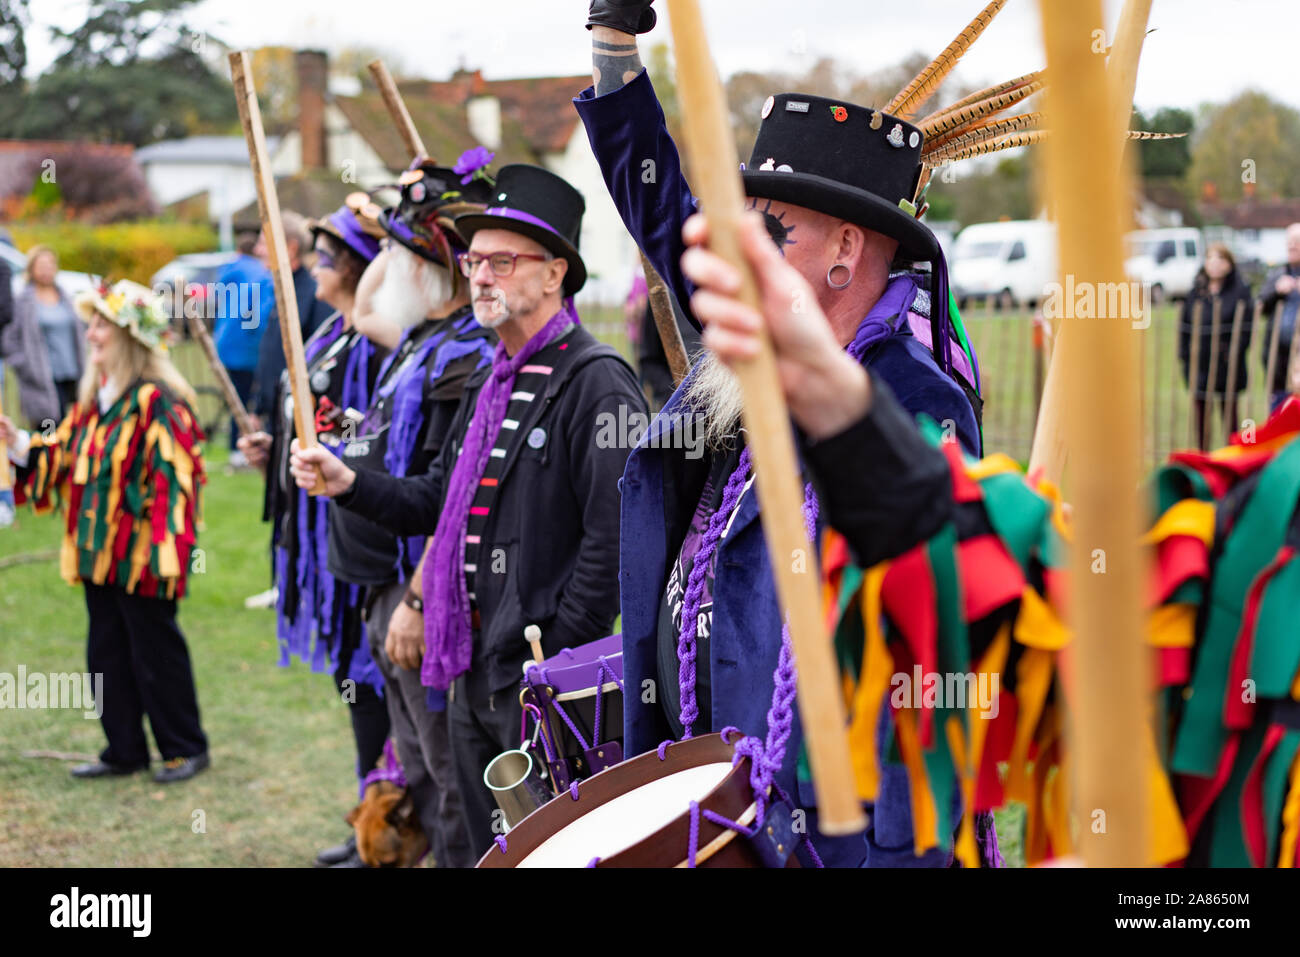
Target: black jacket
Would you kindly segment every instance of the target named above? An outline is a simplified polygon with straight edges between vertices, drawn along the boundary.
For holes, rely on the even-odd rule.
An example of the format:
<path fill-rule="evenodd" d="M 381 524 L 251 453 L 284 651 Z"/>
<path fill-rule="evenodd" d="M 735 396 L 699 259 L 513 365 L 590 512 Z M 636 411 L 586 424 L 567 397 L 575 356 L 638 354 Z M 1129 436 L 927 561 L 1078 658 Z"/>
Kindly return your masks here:
<path fill-rule="evenodd" d="M 482 534 L 482 567 L 474 585 L 483 628 L 475 640 L 471 668 L 486 670 L 489 686 L 495 691 L 519 683 L 522 663 L 531 656 L 523 634 L 528 623 L 541 627 L 543 648 L 547 656 L 609 635 L 619 611 L 619 483 L 630 448 L 624 435 L 614 448 L 596 439 L 608 414 L 617 422 L 647 409 L 633 371 L 618 354 L 580 326 L 537 353 L 532 362 L 553 367 L 545 391 L 528 408 L 505 461 L 495 503 Z M 490 368 L 479 370 L 469 382 L 442 449 L 425 474 L 398 479 L 376 471 L 358 472 L 354 487 L 336 499 L 336 503 L 401 535 L 433 534 L 445 496 L 445 487 Z M 544 431 L 544 441 L 535 449 L 529 438 L 536 428 Z M 504 558 L 504 574 L 488 572 Z"/>
<path fill-rule="evenodd" d="M 1217 301 L 1219 310 L 1218 348 L 1214 388 L 1216 397 L 1226 393 L 1230 371 L 1231 338 L 1236 310 L 1240 308 L 1243 314 L 1236 363 L 1235 392 L 1245 391 L 1247 383 L 1247 357 L 1252 334 L 1253 303 L 1250 289 L 1235 269 L 1226 277 L 1219 296 L 1211 295 L 1204 272 L 1198 275 L 1192 292 L 1183 303 L 1179 325 L 1178 354 L 1185 382 L 1188 378 L 1195 306 L 1200 304 L 1199 339 L 1195 385 L 1197 398 L 1203 398 L 1209 386 L 1211 356 L 1214 349 L 1214 308 Z"/>
<path fill-rule="evenodd" d="M 1276 289 L 1276 283 L 1284 274 L 1300 279 L 1300 265 L 1287 264 L 1271 271 L 1265 280 L 1260 292 L 1261 312 L 1261 334 L 1265 336 L 1262 361 L 1267 369 L 1269 347 L 1272 343 L 1272 328 L 1279 304 L 1283 304 L 1280 314 L 1281 326 L 1278 336 L 1273 381 L 1269 386 L 1271 392 L 1276 393 L 1289 391 L 1287 383 L 1289 357 L 1291 353 L 1297 315 L 1300 311 L 1300 288 L 1286 296 L 1279 295 Z"/>
<path fill-rule="evenodd" d="M 281 336 L 279 330 L 278 305 L 273 303 L 268 314 L 267 324 L 259 343 L 258 356 L 248 410 L 263 418 L 263 428 L 273 433 L 277 418 L 276 401 L 280 377 L 286 366 Z M 308 268 L 302 265 L 292 273 L 302 339 L 305 343 L 311 336 L 336 310 L 327 303 L 316 298 L 316 283 Z"/>

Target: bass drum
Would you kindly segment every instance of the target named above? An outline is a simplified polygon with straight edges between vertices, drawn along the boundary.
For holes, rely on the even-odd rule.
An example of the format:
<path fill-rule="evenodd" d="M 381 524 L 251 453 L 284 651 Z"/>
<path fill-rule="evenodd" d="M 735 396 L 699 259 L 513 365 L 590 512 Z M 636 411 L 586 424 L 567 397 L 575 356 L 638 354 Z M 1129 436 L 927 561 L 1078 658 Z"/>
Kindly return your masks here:
<path fill-rule="evenodd" d="M 746 756 L 733 764 L 736 748 L 717 733 L 667 745 L 662 761 L 655 750 L 631 759 L 576 784 L 576 799 L 569 790 L 528 816 L 482 857 L 477 867 L 685 867 L 689 864 L 692 822 L 691 801 L 699 802 L 695 864 L 700 867 L 764 867 L 762 860 L 745 834 L 709 819 L 705 811 L 752 830 L 758 810 L 750 783 L 751 760 Z M 797 856 L 790 852 L 784 866 L 800 867 Z"/>

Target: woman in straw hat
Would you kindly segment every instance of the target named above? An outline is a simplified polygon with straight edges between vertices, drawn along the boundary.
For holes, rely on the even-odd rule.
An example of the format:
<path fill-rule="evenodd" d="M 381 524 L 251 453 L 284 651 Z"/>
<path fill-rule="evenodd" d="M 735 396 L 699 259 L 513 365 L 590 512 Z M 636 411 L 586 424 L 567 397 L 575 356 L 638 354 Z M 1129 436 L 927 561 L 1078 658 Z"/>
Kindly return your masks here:
<path fill-rule="evenodd" d="M 145 287 L 126 280 L 79 295 L 75 308 L 87 325 L 88 359 L 74 405 L 54 432 L 29 434 L 0 416 L 0 433 L 17 468 L 16 501 L 31 501 L 38 514 L 52 509 L 56 497 L 67 516 L 61 556 L 61 574 L 71 584 L 83 583 L 89 620 L 88 669 L 97 679 L 96 704 L 108 742 L 97 761 L 72 768 L 74 777 L 88 778 L 130 774 L 148 767 L 151 759 L 141 720 L 146 714 L 165 764 L 153 777 L 160 783 L 188 779 L 208 766 L 207 740 L 202 729 L 188 649 L 176 621 L 176 601 L 183 596 L 200 513 L 200 489 L 204 479 L 200 445 L 203 435 L 191 409 L 195 394 L 167 357 L 164 338 L 169 326 L 162 300 Z"/>

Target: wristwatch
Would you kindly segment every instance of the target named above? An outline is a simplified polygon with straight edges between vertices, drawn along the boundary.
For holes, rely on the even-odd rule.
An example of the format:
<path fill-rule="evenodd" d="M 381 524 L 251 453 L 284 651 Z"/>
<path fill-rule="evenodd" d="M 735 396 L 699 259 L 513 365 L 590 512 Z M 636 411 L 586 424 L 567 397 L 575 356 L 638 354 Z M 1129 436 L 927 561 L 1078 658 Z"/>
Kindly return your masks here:
<path fill-rule="evenodd" d="M 421 597 L 408 590 L 405 594 L 402 600 L 404 604 L 416 611 L 422 613 L 424 609 L 424 603 Z"/>

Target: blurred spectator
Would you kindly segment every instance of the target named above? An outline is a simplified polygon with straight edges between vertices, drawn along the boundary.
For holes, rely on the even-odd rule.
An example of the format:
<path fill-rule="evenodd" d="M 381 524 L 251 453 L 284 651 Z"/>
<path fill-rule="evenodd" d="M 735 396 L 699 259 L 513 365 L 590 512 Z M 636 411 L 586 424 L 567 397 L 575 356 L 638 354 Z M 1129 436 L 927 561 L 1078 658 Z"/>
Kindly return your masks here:
<path fill-rule="evenodd" d="M 1248 348 L 1251 336 L 1252 308 L 1251 290 L 1238 273 L 1233 255 L 1225 245 L 1216 242 L 1208 247 L 1205 262 L 1196 277 L 1192 291 L 1183 304 L 1179 329 L 1178 354 L 1183 368 L 1185 381 L 1189 381 L 1189 371 L 1194 311 L 1199 304 L 1200 313 L 1195 384 L 1192 395 L 1199 447 L 1204 448 L 1207 439 L 1217 445 L 1216 429 L 1204 430 L 1208 404 L 1211 416 L 1215 407 L 1208 394 L 1211 375 L 1211 358 L 1217 353 L 1213 376 L 1214 384 L 1213 397 L 1225 411 L 1223 416 L 1236 428 L 1238 394 L 1246 388 Z M 1239 307 L 1243 315 L 1234 373 L 1230 373 L 1231 341 L 1234 317 Z M 1219 311 L 1219 327 L 1216 348 L 1213 321 L 1216 305 Z M 1235 376 L 1232 396 L 1226 396 L 1230 374 Z"/>
<path fill-rule="evenodd" d="M 304 342 L 335 311 L 328 304 L 316 298 L 316 282 L 303 258 L 312 248 L 313 240 L 305 218 L 294 211 L 283 211 L 282 218 L 289 260 L 292 271 L 299 321 Z M 286 366 L 279 328 L 279 315 L 272 288 L 265 335 L 261 339 L 257 360 L 250 411 L 256 417 L 258 426 L 273 434 L 278 420 L 274 407 L 280 377 Z M 258 236 L 256 253 L 269 270 L 270 254 L 264 236 Z"/>
<path fill-rule="evenodd" d="M 273 298 L 273 289 L 267 268 L 253 255 L 257 240 L 253 233 L 244 233 L 237 242 L 238 257 L 217 273 L 216 284 L 219 291 L 233 287 L 238 290 L 238 295 L 223 293 L 216 294 L 215 340 L 218 356 L 225 367 L 239 397 L 247 404 L 251 394 L 258 355 L 259 342 L 266 323 L 268 304 Z M 246 464 L 242 453 L 237 450 L 238 429 L 232 417 L 230 432 L 230 465 L 237 467 Z"/>
<path fill-rule="evenodd" d="M 47 421 L 59 422 L 76 399 L 78 386 L 85 364 L 84 329 L 74 310 L 71 302 L 57 284 L 58 262 L 56 253 L 48 247 L 38 245 L 29 250 L 25 275 L 27 284 L 13 301 L 13 318 L 0 336 L 0 351 L 18 378 L 20 389 L 20 405 L 24 416 L 36 427 Z"/>
<path fill-rule="evenodd" d="M 1286 230 L 1287 263 L 1270 272 L 1261 290 L 1261 299 L 1264 322 L 1265 344 L 1272 343 L 1272 325 L 1278 304 L 1283 303 L 1273 380 L 1268 386 L 1270 393 L 1270 412 L 1283 401 L 1290 390 L 1288 380 L 1289 364 L 1298 311 L 1300 311 L 1300 223 L 1293 223 Z M 1266 345 L 1263 359 L 1266 369 L 1269 358 Z"/>

